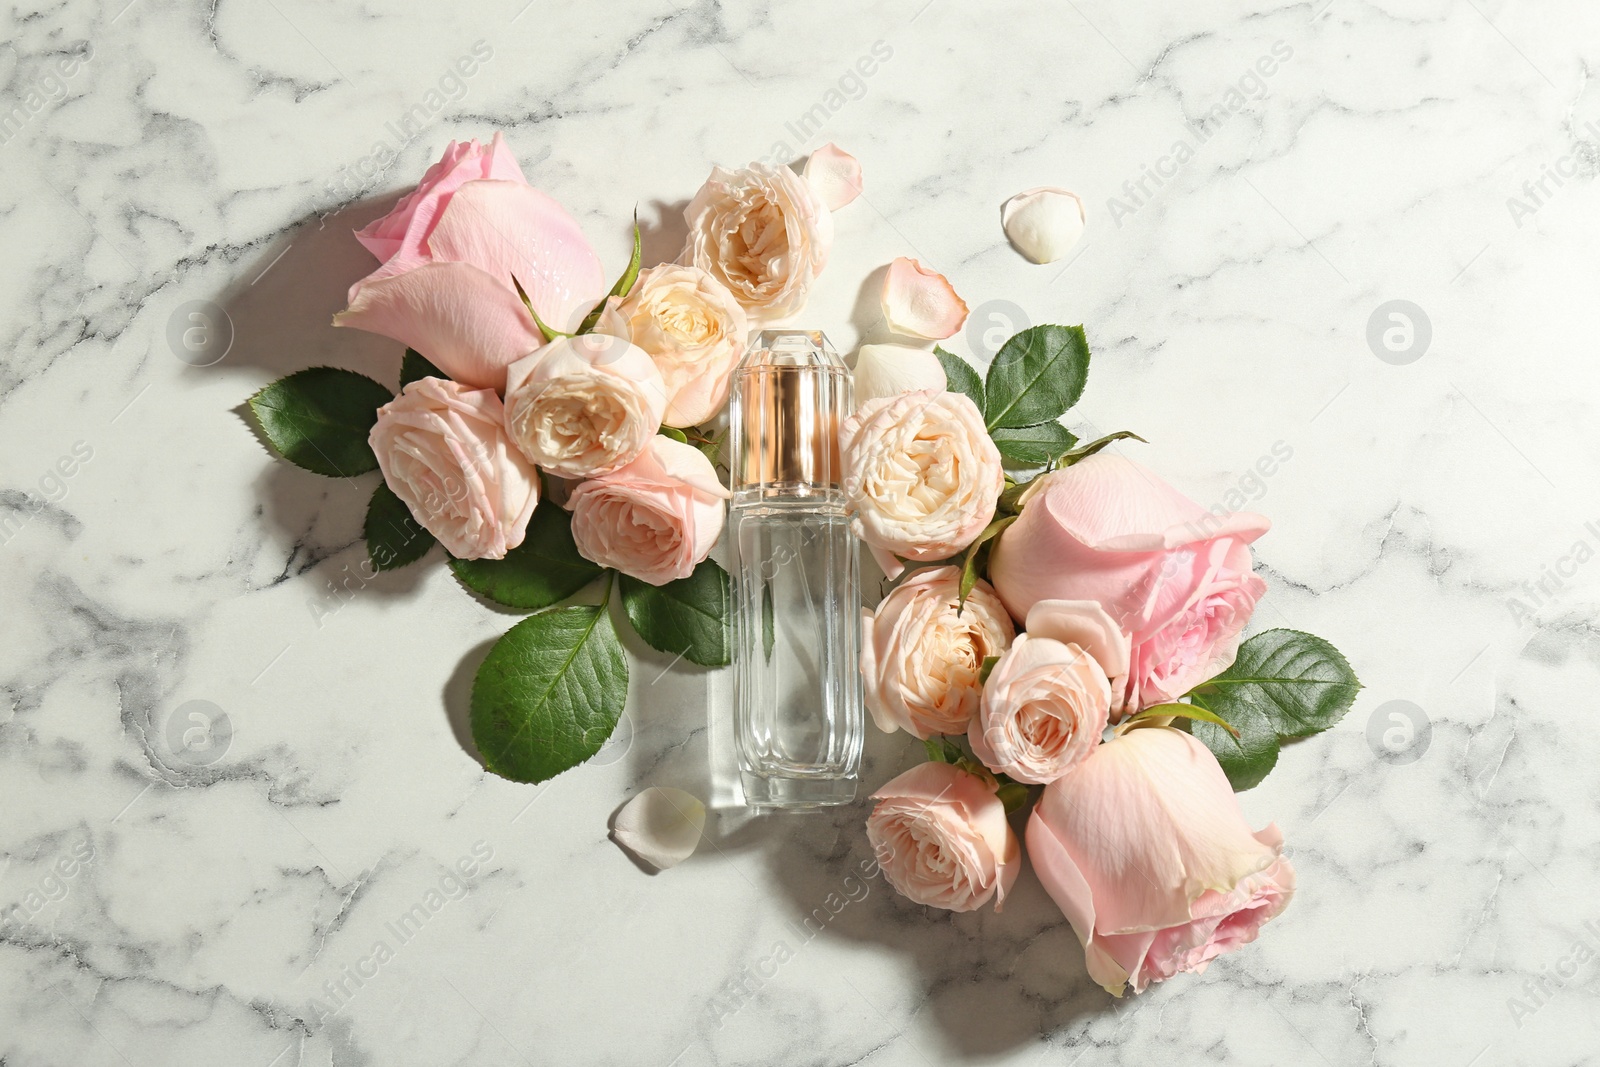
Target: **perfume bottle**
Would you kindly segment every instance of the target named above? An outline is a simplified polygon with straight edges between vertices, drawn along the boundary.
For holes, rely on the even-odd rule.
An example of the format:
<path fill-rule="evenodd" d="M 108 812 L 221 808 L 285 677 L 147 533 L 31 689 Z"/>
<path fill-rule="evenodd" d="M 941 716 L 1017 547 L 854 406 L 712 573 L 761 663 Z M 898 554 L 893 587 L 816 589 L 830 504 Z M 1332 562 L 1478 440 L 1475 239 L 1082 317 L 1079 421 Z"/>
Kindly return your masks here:
<path fill-rule="evenodd" d="M 802 810 L 846 803 L 855 797 L 863 739 L 863 715 L 858 660 L 860 629 L 858 547 L 846 517 L 839 454 L 839 429 L 852 407 L 850 373 L 820 331 L 772 330 L 762 332 L 735 372 L 731 385 L 730 425 L 735 441 L 732 460 L 730 523 L 733 545 L 735 735 L 746 802 L 752 808 Z"/>

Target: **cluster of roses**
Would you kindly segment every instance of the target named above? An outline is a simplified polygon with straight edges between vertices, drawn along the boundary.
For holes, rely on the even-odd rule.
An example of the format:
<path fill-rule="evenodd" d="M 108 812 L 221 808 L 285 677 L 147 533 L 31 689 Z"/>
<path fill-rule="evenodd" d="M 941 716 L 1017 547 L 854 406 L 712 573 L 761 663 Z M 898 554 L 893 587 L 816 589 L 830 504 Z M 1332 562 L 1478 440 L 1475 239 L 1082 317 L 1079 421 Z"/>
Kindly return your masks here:
<path fill-rule="evenodd" d="M 681 259 L 639 271 L 637 233 L 634 264 L 607 296 L 600 260 L 568 211 L 529 183 L 498 132 L 489 145 L 453 142 L 414 190 L 356 236 L 382 263 L 349 291 L 349 306 L 334 321 L 397 339 L 424 356 L 435 373 L 420 377 L 380 409 L 368 439 L 387 484 L 420 524 L 459 559 L 500 559 L 523 542 L 542 484 L 572 513 L 572 537 L 584 557 L 657 586 L 689 576 L 721 535 L 726 495 L 712 463 L 716 442 L 697 428 L 721 411 L 750 329 L 797 313 L 826 262 L 832 241 L 831 210 L 852 200 L 860 183 L 857 161 L 831 145 L 813 154 L 804 176 L 787 167 L 717 168 L 685 211 L 690 235 Z"/>
<path fill-rule="evenodd" d="M 932 759 L 879 788 L 867 830 L 890 884 L 917 902 L 962 912 L 1002 902 L 1017 877 L 1023 850 L 1006 817 L 1044 787 L 1028 819 L 1026 841 L 1038 876 L 1080 937 L 1091 976 L 1114 994 L 1204 967 L 1211 959 L 1254 939 L 1261 925 L 1284 910 L 1295 878 L 1276 826 L 1252 833 L 1217 758 L 1198 739 L 1170 724 L 1192 706 L 1173 702 L 1230 666 L 1264 583 L 1252 573 L 1251 543 L 1269 527 L 1260 515 L 1209 513 L 1136 462 L 1102 451 L 1007 490 L 1001 457 L 974 402 L 965 395 L 930 388 L 868 401 L 845 426 L 844 457 L 855 528 L 893 578 L 907 561 L 936 563 L 958 556 L 984 532 L 1003 526 L 989 550 L 987 582 L 947 563 L 916 570 L 865 615 L 861 665 L 868 708 L 878 727 L 926 739 Z M 1001 494 L 1010 514 L 994 520 Z M 970 756 L 951 737 L 966 739 Z"/>

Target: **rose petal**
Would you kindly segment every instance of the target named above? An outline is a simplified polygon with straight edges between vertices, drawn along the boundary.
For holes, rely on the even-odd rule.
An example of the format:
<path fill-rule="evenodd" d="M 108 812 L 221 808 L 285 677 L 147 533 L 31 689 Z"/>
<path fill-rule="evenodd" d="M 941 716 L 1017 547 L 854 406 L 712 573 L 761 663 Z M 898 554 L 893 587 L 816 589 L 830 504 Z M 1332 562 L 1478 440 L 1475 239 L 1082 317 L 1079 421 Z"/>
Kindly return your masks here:
<path fill-rule="evenodd" d="M 1037 187 L 1015 195 L 1004 204 L 1002 220 L 1006 235 L 1021 253 L 1036 263 L 1049 263 L 1062 257 L 1081 239 L 1085 225 L 1085 211 L 1081 200 L 1074 192 L 1054 187 Z"/>
<path fill-rule="evenodd" d="M 659 870 L 671 868 L 689 857 L 694 851 L 702 836 L 706 820 L 706 808 L 698 798 L 682 790 L 668 787 L 648 787 L 629 801 L 617 812 L 611 836 L 619 845 Z"/>
<path fill-rule="evenodd" d="M 402 274 L 362 284 L 349 308 L 335 316 L 333 325 L 355 327 L 395 339 L 423 354 L 453 380 L 475 387 L 504 389 L 507 366 L 539 347 L 544 341 L 514 291 L 477 268 L 463 263 L 432 263 Z"/>
<path fill-rule="evenodd" d="M 862 169 L 859 161 L 830 142 L 814 151 L 808 159 L 802 174 L 829 209 L 835 211 L 847 205 L 859 196 L 862 190 Z"/>
<path fill-rule="evenodd" d="M 864 344 L 859 350 L 853 374 L 855 408 L 859 408 L 869 400 L 919 390 L 945 391 L 947 384 L 946 375 L 937 357 L 930 351 L 899 344 Z"/>
<path fill-rule="evenodd" d="M 950 336 L 960 329 L 968 314 L 968 308 L 945 277 L 926 268 L 912 258 L 900 257 L 891 263 L 885 281 L 882 296 L 882 309 L 891 329 L 897 333 L 929 339 L 942 339 Z"/>

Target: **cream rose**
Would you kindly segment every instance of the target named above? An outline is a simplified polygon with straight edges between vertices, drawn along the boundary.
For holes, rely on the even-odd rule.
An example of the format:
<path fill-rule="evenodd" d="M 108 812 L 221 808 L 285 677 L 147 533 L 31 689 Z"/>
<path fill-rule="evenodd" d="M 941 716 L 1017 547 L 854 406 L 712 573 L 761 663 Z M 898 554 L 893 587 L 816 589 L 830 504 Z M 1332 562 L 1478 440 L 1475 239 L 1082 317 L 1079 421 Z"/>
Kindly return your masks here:
<path fill-rule="evenodd" d="M 663 378 L 669 400 L 662 420 L 669 426 L 684 427 L 696 425 L 713 417 L 727 401 L 730 376 L 744 349 L 748 328 L 746 313 L 724 285 L 700 267 L 663 264 L 644 271 L 619 309 L 626 322 L 633 343 L 650 354 Z"/>
<path fill-rule="evenodd" d="M 895 889 L 916 903 L 960 912 L 976 910 L 992 899 L 999 911 L 1021 868 L 1021 845 L 1008 824 L 1003 804 L 995 794 L 995 784 L 945 762 L 927 762 L 904 773 L 872 794 L 877 803 L 867 822 L 867 833 L 884 876 Z"/>
<path fill-rule="evenodd" d="M 864 613 L 861 665 L 866 706 L 879 728 L 889 733 L 901 728 L 922 739 L 935 735 L 966 733 L 979 707 L 981 692 L 979 677 L 984 658 L 1001 655 L 1012 643 L 1014 626 L 994 591 L 983 581 L 977 581 L 963 608 L 958 609 L 960 569 L 953 567 L 923 569 L 898 586 L 872 611 Z"/>
<path fill-rule="evenodd" d="M 456 382 L 428 377 L 409 383 L 400 396 L 381 407 L 368 439 L 389 488 L 406 504 L 417 522 L 437 538 L 452 555 L 464 559 L 499 559 L 522 542 L 539 496 L 538 472 L 512 445 L 505 432 L 502 403 L 493 389 L 474 389 Z"/>
<path fill-rule="evenodd" d="M 508 371 L 505 407 L 507 430 L 518 448 L 533 462 L 550 473 L 566 478 L 582 478 L 613 472 L 638 457 L 659 428 L 667 399 L 662 377 L 647 353 L 623 339 L 593 332 L 580 337 L 561 338 L 511 365 Z"/>
<path fill-rule="evenodd" d="M 1099 603 L 1084 601 L 1039 601 L 1028 614 L 1027 629 L 998 660 L 984 686 L 980 712 L 968 731 L 972 751 L 990 770 L 1030 784 L 1052 783 L 1091 755 L 1109 721 L 1115 685 L 1128 670 L 1129 641 Z"/>
<path fill-rule="evenodd" d="M 754 325 L 778 324 L 801 311 L 814 281 L 827 262 L 833 238 L 832 215 L 812 185 L 789 168 L 754 163 L 736 171 L 717 166 L 685 211 L 689 234 L 681 262 L 704 269 L 724 285 L 746 311 Z"/>
<path fill-rule="evenodd" d="M 842 461 L 845 472 L 845 491 L 855 533 L 866 543 L 888 576 L 894 578 L 904 569 L 895 557 L 926 562 L 947 558 L 966 548 L 992 519 L 1004 480 L 1001 457 L 975 404 L 962 393 L 919 391 L 870 400 L 846 421 L 842 434 Z"/>
<path fill-rule="evenodd" d="M 689 576 L 714 545 L 723 529 L 728 491 L 720 484 L 710 460 L 694 447 L 657 435 L 634 461 L 607 475 L 584 481 L 573 490 L 567 504 L 572 513 L 572 531 L 577 549 L 586 558 L 656 586 Z"/>

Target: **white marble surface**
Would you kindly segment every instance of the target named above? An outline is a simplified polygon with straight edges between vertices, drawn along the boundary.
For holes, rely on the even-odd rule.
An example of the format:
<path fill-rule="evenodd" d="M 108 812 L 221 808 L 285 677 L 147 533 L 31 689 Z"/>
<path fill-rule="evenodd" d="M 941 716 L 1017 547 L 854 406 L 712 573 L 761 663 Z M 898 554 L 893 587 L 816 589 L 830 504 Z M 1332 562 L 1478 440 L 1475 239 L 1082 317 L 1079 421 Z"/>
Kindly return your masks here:
<path fill-rule="evenodd" d="M 1600 637 L 1592 620 L 1600 594 L 1596 328 L 1600 235 L 1600 10 L 1582 0 L 1156 4 L 904 3 L 370 3 L 24 0 L 0 16 L 0 106 L 13 111 L 0 146 L 0 693 L 0 1062 L 39 1065 L 1162 1063 L 1468 1065 L 1594 1063 L 1600 1055 L 1600 813 Z M 870 273 L 902 253 L 936 266 L 980 311 L 1086 324 L 1096 357 L 1078 426 L 1142 431 L 1140 455 L 1204 503 L 1242 487 L 1278 524 L 1258 553 L 1272 588 L 1259 622 L 1316 630 L 1346 650 L 1368 688 L 1337 730 L 1287 750 L 1275 775 L 1243 799 L 1252 821 L 1282 824 L 1300 874 L 1300 896 L 1257 945 L 1130 1002 L 1113 1002 L 1086 979 L 1075 939 L 1028 872 L 1004 915 L 928 913 L 849 873 L 867 856 L 860 806 L 830 816 L 746 823 L 725 815 L 688 865 L 647 877 L 606 838 L 611 811 L 645 784 L 707 789 L 709 680 L 636 654 L 631 743 L 541 789 L 488 777 L 462 744 L 461 714 L 475 664 L 512 620 L 464 596 L 437 561 L 361 584 L 359 525 L 367 491 L 271 460 L 242 423 L 237 405 L 272 377 L 319 361 L 394 376 L 396 346 L 327 325 L 368 260 L 348 231 L 377 214 L 454 137 L 483 136 L 504 128 L 532 180 L 571 206 L 614 269 L 637 202 L 657 258 L 675 252 L 676 212 L 713 163 L 798 154 L 833 139 L 863 159 L 867 196 L 839 215 L 836 251 L 807 316 L 846 347 L 873 321 Z M 1028 265 L 1003 242 L 998 205 L 1039 183 L 1078 189 L 1092 211 L 1082 252 L 1066 265 Z M 167 331 L 191 300 L 225 306 L 237 333 L 226 359 L 201 369 L 174 358 Z M 1368 317 L 1391 298 L 1425 308 L 1433 341 L 1415 363 L 1382 362 L 1366 342 Z M 1367 723 L 1392 699 L 1415 702 L 1431 721 L 1431 743 L 1414 763 L 1380 762 Z M 1217 105 L 1278 41 L 1293 54 L 1203 141 L 1184 126 Z M 222 709 L 233 737 L 209 765 L 178 757 L 192 700 Z M 1182 139 L 1194 155 L 1129 215 L 1107 204 Z M 882 782 L 913 758 L 905 741 L 873 737 L 868 782 Z M 320 1025 L 309 1003 L 348 970 L 370 976 Z M 389 924 L 442 885 L 454 895 L 402 942 Z M 794 925 L 835 892 L 855 898 L 810 941 Z M 1569 177 L 1515 215 L 1506 202 L 1558 165 Z M 457 89 L 448 71 L 481 40 L 494 55 Z M 845 75 L 879 40 L 893 54 L 858 84 Z M 1259 483 L 1248 472 L 1279 441 L 1293 456 Z M 424 126 L 403 145 L 388 125 L 419 103 Z M 92 57 L 65 79 L 52 65 L 88 45 Z"/>

